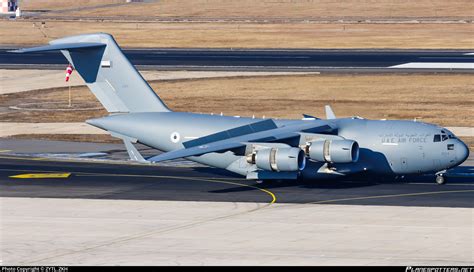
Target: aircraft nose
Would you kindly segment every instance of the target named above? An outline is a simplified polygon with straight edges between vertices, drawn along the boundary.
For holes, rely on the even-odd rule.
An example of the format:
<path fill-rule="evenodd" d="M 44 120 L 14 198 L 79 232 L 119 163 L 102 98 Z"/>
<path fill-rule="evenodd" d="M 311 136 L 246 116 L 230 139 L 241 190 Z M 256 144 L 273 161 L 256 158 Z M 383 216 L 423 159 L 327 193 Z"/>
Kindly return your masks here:
<path fill-rule="evenodd" d="M 459 141 L 457 145 L 457 156 L 460 161 L 459 160 L 459 164 L 463 163 L 469 156 L 469 149 L 465 143 L 461 141 Z"/>

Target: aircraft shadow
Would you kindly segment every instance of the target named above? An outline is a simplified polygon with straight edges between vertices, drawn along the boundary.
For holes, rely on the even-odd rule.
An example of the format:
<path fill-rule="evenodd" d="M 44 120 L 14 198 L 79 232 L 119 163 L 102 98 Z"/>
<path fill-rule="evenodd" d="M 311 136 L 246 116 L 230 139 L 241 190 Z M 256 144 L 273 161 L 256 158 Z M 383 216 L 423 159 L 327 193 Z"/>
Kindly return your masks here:
<path fill-rule="evenodd" d="M 201 173 L 216 176 L 216 178 L 223 177 L 228 177 L 237 178 L 236 182 L 253 186 L 239 186 L 218 190 L 208 191 L 211 193 L 220 193 L 241 192 L 258 190 L 258 188 L 265 189 L 292 188 L 290 187 L 308 189 L 349 189 L 370 187 L 387 184 L 403 184 L 413 182 L 434 183 L 434 179 L 433 175 L 407 176 L 402 179 L 398 179 L 391 177 L 383 177 L 370 175 L 366 176 L 356 176 L 348 178 L 313 180 L 285 180 L 277 181 L 275 180 L 269 181 L 259 184 L 253 181 L 244 179 L 241 176 L 224 169 L 220 169 L 207 167 L 197 167 L 192 170 Z M 473 183 L 474 181 L 472 177 L 464 177 L 454 176 L 460 173 L 472 173 L 474 167 L 470 166 L 459 166 L 454 169 L 450 170 L 451 176 L 448 173 L 449 182 L 464 183 L 462 182 Z"/>

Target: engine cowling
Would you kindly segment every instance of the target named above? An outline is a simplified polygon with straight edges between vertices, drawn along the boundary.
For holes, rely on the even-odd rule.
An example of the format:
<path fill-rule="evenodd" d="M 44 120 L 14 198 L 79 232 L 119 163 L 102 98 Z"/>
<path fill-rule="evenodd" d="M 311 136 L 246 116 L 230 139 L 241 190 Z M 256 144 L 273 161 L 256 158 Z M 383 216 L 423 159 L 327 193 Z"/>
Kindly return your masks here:
<path fill-rule="evenodd" d="M 306 150 L 309 157 L 313 160 L 322 162 L 337 163 L 352 163 L 358 161 L 359 153 L 359 146 L 357 142 L 352 140 L 325 140 L 323 141 L 317 141 L 311 142 L 309 146 Z"/>
<path fill-rule="evenodd" d="M 303 151 L 298 148 L 289 147 L 287 148 L 266 148 L 258 150 L 254 153 L 249 156 L 247 160 L 249 163 L 253 163 L 260 169 L 271 171 L 293 171 L 304 170 L 306 163 L 306 157 Z"/>

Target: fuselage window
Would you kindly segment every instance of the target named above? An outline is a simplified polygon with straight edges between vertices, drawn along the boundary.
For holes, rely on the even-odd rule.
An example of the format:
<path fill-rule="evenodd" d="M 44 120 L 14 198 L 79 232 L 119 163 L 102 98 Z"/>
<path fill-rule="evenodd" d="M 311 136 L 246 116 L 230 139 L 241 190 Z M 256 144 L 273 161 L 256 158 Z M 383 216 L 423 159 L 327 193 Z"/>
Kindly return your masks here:
<path fill-rule="evenodd" d="M 435 134 L 434 137 L 433 141 L 436 142 L 440 142 L 441 140 L 441 135 L 439 134 Z"/>
<path fill-rule="evenodd" d="M 447 147 L 448 150 L 454 150 L 454 144 L 448 144 Z"/>

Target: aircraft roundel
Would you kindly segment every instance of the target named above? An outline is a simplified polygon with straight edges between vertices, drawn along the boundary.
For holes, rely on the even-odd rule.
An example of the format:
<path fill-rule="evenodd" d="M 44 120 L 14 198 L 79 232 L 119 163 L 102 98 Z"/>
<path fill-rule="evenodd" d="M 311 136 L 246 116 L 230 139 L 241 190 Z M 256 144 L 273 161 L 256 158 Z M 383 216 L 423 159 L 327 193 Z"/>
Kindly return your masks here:
<path fill-rule="evenodd" d="M 177 132 L 173 132 L 170 136 L 170 140 L 174 143 L 178 143 L 180 139 L 180 134 Z"/>

